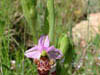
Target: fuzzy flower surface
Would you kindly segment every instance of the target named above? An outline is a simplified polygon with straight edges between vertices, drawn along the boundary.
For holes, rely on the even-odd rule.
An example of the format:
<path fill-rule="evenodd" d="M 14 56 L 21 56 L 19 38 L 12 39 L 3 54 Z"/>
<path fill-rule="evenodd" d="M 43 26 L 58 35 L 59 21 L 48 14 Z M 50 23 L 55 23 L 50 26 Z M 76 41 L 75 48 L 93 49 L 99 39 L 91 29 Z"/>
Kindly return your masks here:
<path fill-rule="evenodd" d="M 38 42 L 39 43 L 25 52 L 25 56 L 29 58 L 36 59 L 40 59 L 41 56 L 45 56 L 46 55 L 51 59 L 56 59 L 54 60 L 59 59 L 63 56 L 63 55 L 61 51 L 55 48 L 53 45 L 51 47 L 50 44 L 49 37 L 47 36 L 41 36 Z"/>

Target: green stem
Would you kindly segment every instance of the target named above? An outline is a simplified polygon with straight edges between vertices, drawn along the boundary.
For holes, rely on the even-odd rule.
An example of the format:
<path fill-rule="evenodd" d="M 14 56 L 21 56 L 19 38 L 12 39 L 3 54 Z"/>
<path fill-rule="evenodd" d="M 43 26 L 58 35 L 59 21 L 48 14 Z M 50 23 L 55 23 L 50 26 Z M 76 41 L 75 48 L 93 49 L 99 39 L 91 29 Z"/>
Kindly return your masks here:
<path fill-rule="evenodd" d="M 48 0 L 47 3 L 47 7 L 49 15 L 48 16 L 49 28 L 49 37 L 51 42 L 55 41 L 54 40 L 54 31 L 55 25 L 54 27 L 55 22 L 54 15 L 54 0 Z"/>

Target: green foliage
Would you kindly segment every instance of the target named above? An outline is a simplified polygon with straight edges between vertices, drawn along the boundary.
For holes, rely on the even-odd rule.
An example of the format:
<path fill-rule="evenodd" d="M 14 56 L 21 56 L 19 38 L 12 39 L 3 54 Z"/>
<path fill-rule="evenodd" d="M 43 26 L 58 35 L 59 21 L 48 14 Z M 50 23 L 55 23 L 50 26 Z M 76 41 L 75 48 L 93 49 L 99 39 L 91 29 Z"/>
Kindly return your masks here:
<path fill-rule="evenodd" d="M 49 28 L 49 37 L 51 42 L 55 41 L 54 40 L 54 32 L 55 24 L 54 11 L 54 0 L 47 0 L 47 6 L 48 12 L 48 16 Z"/>
<path fill-rule="evenodd" d="M 69 39 L 67 35 L 65 34 L 64 36 L 59 39 L 59 45 L 60 43 L 59 47 L 60 45 L 60 49 L 63 53 L 64 55 L 64 57 L 69 48 Z"/>
<path fill-rule="evenodd" d="M 37 28 L 38 26 L 37 31 L 39 31 L 38 35 L 39 33 L 39 37 L 41 35 L 48 35 L 49 31 L 49 26 L 48 21 L 47 17 L 48 19 L 48 11 L 46 5 L 46 1 L 44 0 L 45 1 L 38 0 L 37 3 L 37 7 L 36 5 L 37 9 Z"/>
<path fill-rule="evenodd" d="M 36 7 L 35 9 L 36 4 L 36 0 L 26 0 L 28 1 L 24 0 L 21 0 L 21 4 L 23 12 L 23 13 L 28 24 L 28 28 L 29 27 L 31 31 L 30 31 L 32 34 L 34 38 L 34 42 L 35 40 L 36 41 L 36 36 L 37 38 L 36 34 L 37 36 L 36 29 L 36 16 L 37 18 L 36 13 Z M 35 43 L 36 43 L 36 42 L 35 42 Z"/>
<path fill-rule="evenodd" d="M 59 42 L 59 46 L 60 48 L 59 49 L 63 52 L 64 56 L 61 61 L 63 60 L 63 63 L 58 63 L 58 68 L 57 66 L 58 70 L 58 75 L 62 75 L 60 74 L 67 75 L 65 74 L 70 75 L 71 74 L 72 64 L 71 64 L 73 59 L 75 55 L 73 43 L 71 40 L 71 37 L 69 40 L 69 36 L 68 38 L 67 34 L 65 34 L 60 38 L 58 44 Z M 59 65 L 60 65 L 60 66 L 59 67 Z"/>

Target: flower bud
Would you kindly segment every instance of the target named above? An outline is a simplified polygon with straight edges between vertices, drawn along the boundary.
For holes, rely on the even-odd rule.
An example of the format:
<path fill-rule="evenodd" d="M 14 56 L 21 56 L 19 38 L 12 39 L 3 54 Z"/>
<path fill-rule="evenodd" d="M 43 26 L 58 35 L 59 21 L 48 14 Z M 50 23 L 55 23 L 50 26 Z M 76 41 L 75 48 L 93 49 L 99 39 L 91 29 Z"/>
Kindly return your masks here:
<path fill-rule="evenodd" d="M 69 46 L 69 42 L 70 43 L 68 38 L 66 34 L 61 38 L 60 39 L 59 41 L 60 49 L 64 55 L 65 55 L 68 50 Z"/>

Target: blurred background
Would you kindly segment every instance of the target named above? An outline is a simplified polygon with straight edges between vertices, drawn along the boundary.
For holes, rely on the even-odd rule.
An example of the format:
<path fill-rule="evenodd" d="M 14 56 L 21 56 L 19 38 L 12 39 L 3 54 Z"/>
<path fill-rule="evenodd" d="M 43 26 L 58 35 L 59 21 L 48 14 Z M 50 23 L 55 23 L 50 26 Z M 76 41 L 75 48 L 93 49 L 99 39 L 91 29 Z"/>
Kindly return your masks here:
<path fill-rule="evenodd" d="M 33 60 L 28 59 L 24 57 L 24 51 L 34 46 L 34 44 L 37 44 L 37 41 L 41 35 L 47 35 L 49 31 L 48 15 L 47 4 L 47 0 L 0 0 L 0 75 L 37 75 L 37 72 L 35 64 L 32 62 Z M 65 34 L 68 35 L 68 36 L 73 43 L 74 48 L 72 49 L 74 52 L 74 60 L 70 62 L 70 64 L 71 70 L 69 67 L 67 70 L 68 75 L 100 75 L 100 42 L 99 44 L 100 38 L 100 0 L 54 0 L 54 7 L 55 25 L 55 29 L 54 33 L 55 41 L 55 47 L 57 42 L 57 41 L 61 35 Z M 68 58 L 70 59 L 72 58 L 72 54 L 70 54 Z"/>

